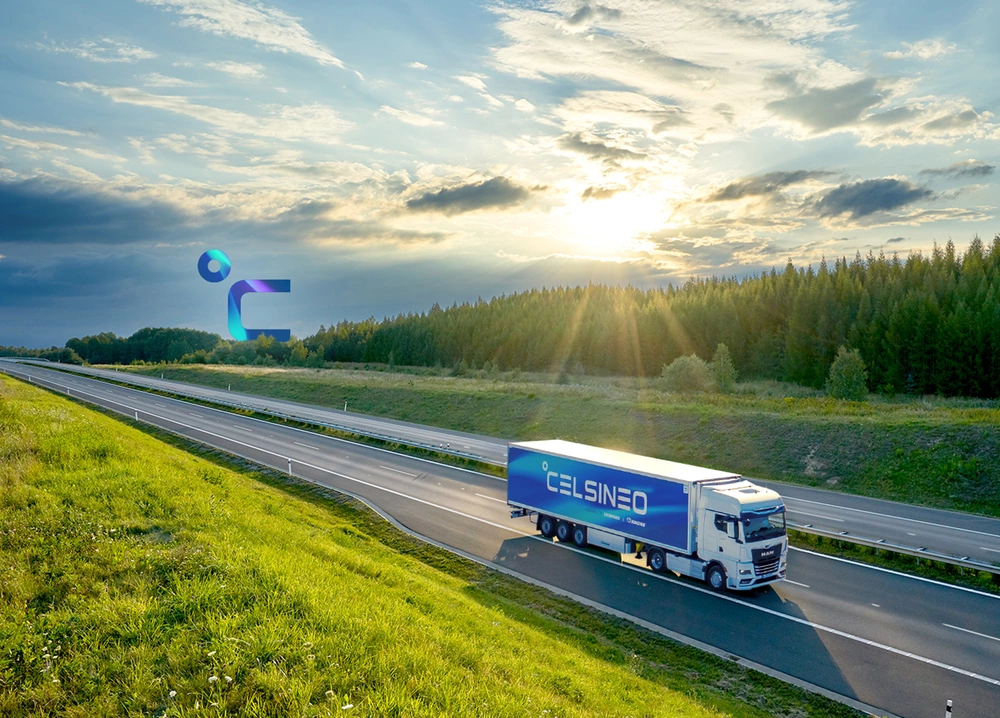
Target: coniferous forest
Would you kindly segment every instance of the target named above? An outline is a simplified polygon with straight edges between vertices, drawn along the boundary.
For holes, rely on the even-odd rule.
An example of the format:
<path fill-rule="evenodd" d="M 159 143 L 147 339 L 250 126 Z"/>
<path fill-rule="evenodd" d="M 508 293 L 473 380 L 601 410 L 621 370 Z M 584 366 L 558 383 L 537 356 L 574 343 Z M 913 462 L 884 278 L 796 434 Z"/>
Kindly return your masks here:
<path fill-rule="evenodd" d="M 752 277 L 699 279 L 655 289 L 597 285 L 536 290 L 391 318 L 339 323 L 305 339 L 282 344 L 266 338 L 240 344 L 207 333 L 172 329 L 144 329 L 127 339 L 108 334 L 71 340 L 65 345 L 86 362 L 175 361 L 218 363 L 273 363 L 316 366 L 326 362 L 374 362 L 398 365 L 512 369 L 652 377 L 677 357 L 694 353 L 708 361 L 720 343 L 726 344 L 741 378 L 779 379 L 821 388 L 840 345 L 859 350 L 868 372 L 868 389 L 882 392 L 994 398 L 1000 396 L 1000 234 L 987 246 L 977 236 L 963 253 L 950 242 L 926 255 L 856 257 L 804 268 L 791 265 Z"/>

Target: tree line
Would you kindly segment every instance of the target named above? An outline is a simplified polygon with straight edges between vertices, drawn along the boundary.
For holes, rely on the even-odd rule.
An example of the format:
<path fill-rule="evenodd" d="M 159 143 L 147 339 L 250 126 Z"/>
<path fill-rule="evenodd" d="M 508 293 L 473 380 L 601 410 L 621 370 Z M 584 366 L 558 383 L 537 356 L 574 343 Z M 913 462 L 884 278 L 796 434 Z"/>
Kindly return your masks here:
<path fill-rule="evenodd" d="M 697 279 L 653 289 L 599 285 L 537 289 L 453 306 L 377 320 L 343 321 L 304 339 L 281 343 L 264 336 L 252 342 L 229 342 L 214 334 L 187 329 L 145 328 L 125 339 L 108 333 L 68 341 L 65 347 L 87 363 L 182 362 L 322 366 L 326 362 L 362 362 L 394 365 L 487 368 L 613 375 L 656 376 L 678 357 L 693 355 L 709 360 L 723 343 L 740 377 L 784 380 L 818 388 L 824 385 L 840 346 L 858 352 L 867 371 L 868 388 L 879 392 L 1000 397 L 1000 238 L 998 234 L 988 246 L 976 236 L 962 254 L 951 241 L 928 254 L 914 253 L 904 259 L 871 254 L 807 267 L 787 266 L 749 277 Z"/>

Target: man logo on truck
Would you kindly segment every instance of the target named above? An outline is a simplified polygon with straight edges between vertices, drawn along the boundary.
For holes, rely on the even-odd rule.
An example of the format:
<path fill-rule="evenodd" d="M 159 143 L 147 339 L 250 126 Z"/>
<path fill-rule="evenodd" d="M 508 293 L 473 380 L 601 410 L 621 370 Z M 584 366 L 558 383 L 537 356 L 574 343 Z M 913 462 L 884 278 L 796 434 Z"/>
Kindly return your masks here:
<path fill-rule="evenodd" d="M 549 491 L 583 500 L 603 506 L 607 506 L 625 511 L 631 511 L 639 515 L 646 515 L 648 507 L 648 499 L 645 492 L 611 485 L 593 480 L 587 480 L 583 482 L 583 492 L 578 491 L 576 477 L 549 470 L 547 462 L 542 462 L 542 469 L 547 472 L 546 477 L 546 485 Z"/>

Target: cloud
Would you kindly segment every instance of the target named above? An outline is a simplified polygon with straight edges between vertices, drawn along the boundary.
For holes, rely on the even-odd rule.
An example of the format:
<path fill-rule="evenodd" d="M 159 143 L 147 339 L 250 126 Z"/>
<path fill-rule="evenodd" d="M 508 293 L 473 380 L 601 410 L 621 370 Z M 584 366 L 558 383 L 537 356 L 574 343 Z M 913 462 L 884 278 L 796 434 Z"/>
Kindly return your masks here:
<path fill-rule="evenodd" d="M 159 73 L 150 73 L 136 77 L 145 87 L 196 87 L 200 84 L 173 77 L 163 75 Z"/>
<path fill-rule="evenodd" d="M 560 138 L 558 144 L 563 149 L 578 153 L 595 160 L 601 160 L 608 163 L 617 163 L 623 160 L 639 160 L 646 158 L 644 154 L 623 148 L 610 145 L 598 140 L 588 140 L 580 133 L 573 133 Z"/>
<path fill-rule="evenodd" d="M 428 117 L 423 115 L 406 110 L 399 109 L 386 105 L 382 105 L 379 111 L 407 124 L 418 127 L 443 126 L 443 122 Z"/>
<path fill-rule="evenodd" d="M 894 237 L 887 240 L 886 239 L 886 244 L 891 244 L 898 243 L 902 242 L 906 240 L 906 238 L 901 236 L 897 236 L 899 237 Z"/>
<path fill-rule="evenodd" d="M 486 92 L 486 85 L 480 77 L 471 75 L 458 75 L 453 77 L 460 82 L 480 92 Z"/>
<path fill-rule="evenodd" d="M 52 53 L 64 53 L 71 54 L 79 58 L 98 63 L 133 63 L 156 58 L 157 54 L 137 46 L 131 45 L 109 38 L 102 38 L 98 40 L 82 40 L 75 45 L 57 44 L 53 42 L 36 44 L 37 49 Z"/>
<path fill-rule="evenodd" d="M 717 202 L 737 200 L 750 196 L 771 195 L 779 193 L 785 187 L 828 176 L 834 173 L 828 171 L 812 170 L 799 170 L 795 171 L 777 171 L 758 176 L 746 177 L 728 184 L 709 195 L 702 201 L 709 202 Z"/>
<path fill-rule="evenodd" d="M 622 11 L 618 9 L 613 9 L 599 4 L 591 5 L 585 3 L 564 20 L 565 24 L 574 28 L 586 29 L 594 20 L 614 20 L 622 17 Z"/>
<path fill-rule="evenodd" d="M 484 209 L 498 209 L 517 205 L 529 198 L 532 190 L 519 185 L 501 175 L 484 181 L 460 185 L 426 193 L 416 198 L 407 201 L 406 205 L 409 210 L 415 212 L 438 212 L 449 216 Z"/>
<path fill-rule="evenodd" d="M 913 43 L 903 42 L 902 45 L 907 49 L 904 51 L 892 51 L 884 53 L 884 57 L 891 59 L 895 59 L 916 58 L 926 60 L 945 55 L 955 51 L 957 48 L 956 44 L 946 43 L 939 39 L 928 39 Z"/>
<path fill-rule="evenodd" d="M 692 123 L 684 110 L 677 106 L 665 104 L 635 92 L 609 91 L 586 91 L 567 99 L 554 111 L 568 128 L 580 130 L 603 124 L 640 128 L 652 135 L 657 135 L 678 129 L 691 127 Z"/>
<path fill-rule="evenodd" d="M 113 194 L 85 190 L 78 185 L 33 179 L 21 181 L 0 181 L 0 213 L 4 218 L 4 230 L 0 235 L 0 243 L 44 242 L 58 244 L 86 243 L 119 245 L 150 242 L 170 237 L 176 231 L 189 223 L 189 217 L 174 206 L 162 202 L 132 199 Z"/>
<path fill-rule="evenodd" d="M 39 125 L 27 125 L 0 118 L 0 126 L 16 131 L 34 133 L 58 134 L 76 137 L 80 137 L 84 134 L 78 131 L 51 126 Z"/>
<path fill-rule="evenodd" d="M 418 61 L 414 61 L 407 64 L 408 68 L 419 70 L 424 70 L 429 66 L 425 64 Z"/>
<path fill-rule="evenodd" d="M 523 98 L 522 98 L 515 101 L 514 105 L 516 109 L 522 112 L 531 113 L 535 111 L 535 105 Z"/>
<path fill-rule="evenodd" d="M 826 218 L 838 217 L 846 214 L 852 220 L 860 219 L 876 213 L 892 211 L 920 200 L 934 197 L 934 193 L 929 189 L 915 185 L 908 181 L 891 178 L 866 180 L 850 184 L 843 184 L 825 194 L 815 205 L 818 216 Z"/>
<path fill-rule="evenodd" d="M 292 142 L 309 141 L 324 144 L 339 144 L 341 134 L 353 127 L 353 123 L 341 118 L 335 110 L 317 103 L 297 106 L 267 105 L 268 115 L 264 117 L 256 117 L 240 112 L 194 103 L 187 97 L 175 95 L 159 95 L 128 87 L 107 87 L 85 82 L 71 83 L 61 83 L 74 88 L 98 93 L 117 103 L 148 107 L 183 115 L 234 133 L 278 139 Z"/>
<path fill-rule="evenodd" d="M 266 50 L 287 54 L 296 54 L 315 60 L 323 65 L 343 68 L 345 64 L 315 40 L 296 18 L 279 9 L 256 2 L 240 2 L 236 0 L 139 0 L 139 2 L 174 12 L 182 16 L 181 25 L 219 36 L 227 36 L 250 40 Z"/>
<path fill-rule="evenodd" d="M 981 178 L 991 175 L 995 170 L 996 164 L 974 159 L 970 159 L 954 163 L 944 168 L 933 168 L 922 170 L 919 174 L 930 176 L 938 176 L 952 179 L 971 178 Z"/>
<path fill-rule="evenodd" d="M 256 63 L 242 63 L 230 61 L 219 61 L 217 62 L 206 62 L 205 66 L 219 71 L 241 80 L 260 79 L 265 76 L 263 65 Z"/>
<path fill-rule="evenodd" d="M 273 223 L 269 223 L 269 229 L 285 236 L 294 241 L 303 241 L 315 245 L 387 243 L 401 245 L 435 244 L 444 241 L 449 235 L 443 232 L 425 231 L 394 227 L 379 219 L 361 219 L 336 216 L 336 203 L 329 201 L 306 201 L 281 213 Z"/>
<path fill-rule="evenodd" d="M 817 134 L 851 125 L 857 122 L 865 111 L 884 103 L 889 93 L 885 83 L 875 78 L 866 78 L 833 88 L 814 87 L 766 104 L 766 108 L 778 116 L 799 124 L 812 134 Z"/>
<path fill-rule="evenodd" d="M 619 192 L 624 190 L 624 187 L 602 187 L 590 186 L 585 189 L 581 196 L 584 201 L 591 199 L 601 200 L 604 199 L 609 199 Z"/>

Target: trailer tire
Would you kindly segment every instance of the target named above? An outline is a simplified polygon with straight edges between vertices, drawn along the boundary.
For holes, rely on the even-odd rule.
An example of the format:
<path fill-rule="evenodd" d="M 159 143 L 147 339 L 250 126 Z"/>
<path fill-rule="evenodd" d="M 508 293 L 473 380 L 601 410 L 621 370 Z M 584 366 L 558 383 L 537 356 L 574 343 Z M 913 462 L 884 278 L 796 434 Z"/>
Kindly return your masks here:
<path fill-rule="evenodd" d="M 556 526 L 556 538 L 561 542 L 567 542 L 571 540 L 573 531 L 573 524 L 563 521 L 559 521 Z"/>
<path fill-rule="evenodd" d="M 712 590 L 717 591 L 725 590 L 727 586 L 726 574 L 724 568 L 717 564 L 713 564 L 707 570 L 705 578 L 706 582 Z"/>
<path fill-rule="evenodd" d="M 573 527 L 572 536 L 572 542 L 578 547 L 582 548 L 587 546 L 587 527 L 578 525 Z"/>
<path fill-rule="evenodd" d="M 551 538 L 555 536 L 557 525 L 556 519 L 547 515 L 540 515 L 537 521 L 537 527 L 541 534 L 546 538 Z"/>

